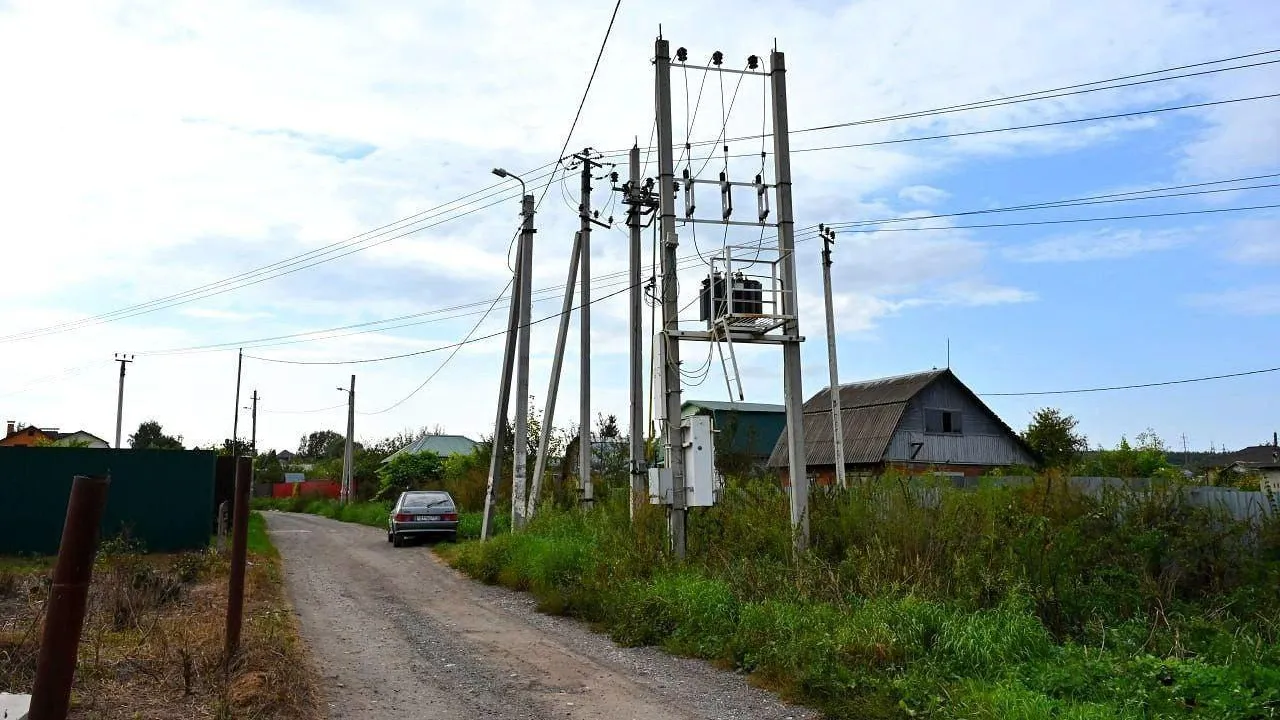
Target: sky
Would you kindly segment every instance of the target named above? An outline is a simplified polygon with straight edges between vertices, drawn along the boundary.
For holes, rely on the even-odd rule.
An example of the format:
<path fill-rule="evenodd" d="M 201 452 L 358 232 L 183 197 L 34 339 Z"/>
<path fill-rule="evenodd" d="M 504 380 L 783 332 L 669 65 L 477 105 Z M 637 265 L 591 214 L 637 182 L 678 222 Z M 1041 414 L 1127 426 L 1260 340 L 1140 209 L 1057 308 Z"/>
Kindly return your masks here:
<path fill-rule="evenodd" d="M 503 330 L 506 301 L 483 314 L 510 280 L 508 249 L 519 221 L 519 185 L 490 175 L 496 165 L 524 175 L 539 195 L 534 260 L 535 319 L 558 313 L 580 196 L 578 174 L 555 166 L 613 9 L 608 2 L 83 2 L 0 0 L 0 214 L 0 418 L 114 438 L 118 377 L 113 353 L 131 353 L 124 398 L 124 434 L 151 418 L 192 445 L 222 441 L 254 389 L 260 394 L 259 446 L 294 450 L 304 432 L 345 427 L 345 387 L 356 374 L 356 436 L 367 441 L 424 425 L 478 438 L 491 432 L 502 352 L 500 337 L 465 345 L 440 369 L 454 342 Z M 568 151 L 594 147 L 626 177 L 624 149 L 651 144 L 654 40 L 659 31 L 700 66 L 718 49 L 733 70 L 776 46 L 786 57 L 796 228 L 902 217 L 904 222 L 839 230 L 832 279 L 842 382 L 945 366 L 979 394 L 1036 392 L 1177 380 L 1280 366 L 1280 211 L 1231 209 L 1280 203 L 1280 167 L 1280 97 L 929 141 L 921 138 L 1280 93 L 1280 53 L 1180 71 L 1252 67 L 1006 105 L 806 132 L 796 130 L 896 115 L 1280 49 L 1280 5 L 1264 0 L 1158 0 L 1047 2 L 860 0 L 725 4 L 624 0 Z M 1043 405 L 1073 414 L 1094 447 L 1153 428 L 1173 448 L 1237 448 L 1271 439 L 1280 372 L 1115 393 L 985 397 L 1007 424 L 1021 429 Z M 770 133 L 763 78 L 676 67 L 671 80 L 679 167 L 711 181 L 726 167 L 720 144 L 698 146 L 681 158 L 682 142 Z M 617 195 L 602 178 L 590 198 L 617 226 L 592 233 L 593 298 L 591 346 L 593 412 L 627 417 L 626 235 Z M 818 241 L 802 231 L 796 248 L 806 397 L 828 384 Z M 680 227 L 681 304 L 693 299 L 707 259 L 729 244 L 773 245 L 757 228 Z M 781 402 L 781 352 L 774 346 L 734 347 L 747 402 Z M 1222 181 L 1162 199 L 929 219 L 925 216 Z M 687 344 L 685 399 L 729 400 L 722 364 L 709 346 Z M 579 338 L 574 314 L 556 418 L 559 427 L 578 423 Z M 557 323 L 533 326 L 530 394 L 543 406 Z M 729 141 L 729 178 L 749 182 L 761 169 L 759 139 Z M 981 228 L 963 226 L 1175 213 L 1183 215 Z M 699 218 L 719 214 L 716 187 L 698 186 Z M 739 188 L 734 219 L 754 220 L 754 197 Z M 378 363 L 310 365 L 263 361 L 345 361 L 421 353 Z M 246 347 L 240 401 L 236 404 L 237 345 Z M 404 321 L 296 336 L 404 316 Z M 363 234 L 354 244 L 290 260 Z M 417 224 L 382 227 L 424 211 Z M 656 155 L 646 154 L 645 175 L 656 175 Z M 695 305 L 681 319 L 697 328 Z"/>

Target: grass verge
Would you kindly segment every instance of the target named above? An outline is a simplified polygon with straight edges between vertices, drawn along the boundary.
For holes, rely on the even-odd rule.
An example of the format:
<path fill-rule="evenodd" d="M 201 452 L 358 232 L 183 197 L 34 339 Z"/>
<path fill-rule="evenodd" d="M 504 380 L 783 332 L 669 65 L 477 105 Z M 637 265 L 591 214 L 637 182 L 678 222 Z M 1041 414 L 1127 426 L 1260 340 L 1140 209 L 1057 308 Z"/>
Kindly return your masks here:
<path fill-rule="evenodd" d="M 252 503 L 253 509 L 261 511 L 271 510 L 311 514 L 341 521 L 366 525 L 385 529 L 392 503 L 379 501 L 366 501 L 343 504 L 334 499 L 307 497 L 286 498 L 255 498 Z M 483 512 L 459 512 L 458 539 L 478 539 L 480 535 Z M 499 510 L 495 511 L 494 533 L 508 532 L 510 525 L 509 513 Z"/>
<path fill-rule="evenodd" d="M 1260 528 L 1232 522 L 1226 515 L 1185 504 L 1175 492 L 1120 497 L 1084 498 L 1050 482 L 969 492 L 914 488 L 892 477 L 855 491 L 814 496 L 812 551 L 798 558 L 790 557 L 785 495 L 768 483 L 730 486 L 722 505 L 691 515 L 687 561 L 677 562 L 665 552 L 664 519 L 649 507 L 630 525 L 625 507 L 605 502 L 592 513 L 544 511 L 525 532 L 438 550 L 452 565 L 480 580 L 534 593 L 543 611 L 571 615 L 594 623 L 623 645 L 653 645 L 748 672 L 754 682 L 838 718 L 1010 718 L 1019 719 L 1280 718 L 1280 531 L 1274 518 Z"/>
<path fill-rule="evenodd" d="M 314 718 L 319 711 L 317 682 L 299 638 L 295 619 L 283 594 L 279 559 L 266 533 L 263 517 L 250 515 L 249 562 L 241 653 L 228 671 L 222 663 L 228 568 L 225 558 L 212 551 L 165 555 L 146 555 L 139 546 L 120 540 L 104 540 L 96 560 L 85 625 L 82 633 L 70 717 L 103 719 L 168 718 Z M 33 681 L 43 609 L 49 590 L 49 560 L 3 563 L 0 572 L 0 688 L 29 693 Z"/>

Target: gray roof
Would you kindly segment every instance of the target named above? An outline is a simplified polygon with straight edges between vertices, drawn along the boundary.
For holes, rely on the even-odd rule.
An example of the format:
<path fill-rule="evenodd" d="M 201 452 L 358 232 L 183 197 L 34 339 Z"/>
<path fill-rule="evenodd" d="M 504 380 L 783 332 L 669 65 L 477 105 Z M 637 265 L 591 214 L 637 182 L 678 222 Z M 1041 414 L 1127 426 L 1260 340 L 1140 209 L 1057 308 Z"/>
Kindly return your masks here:
<path fill-rule="evenodd" d="M 725 411 L 767 413 L 785 413 L 785 406 L 778 404 L 693 400 L 687 400 L 682 403 L 682 414 L 687 414 L 687 410 L 692 407 L 701 408 L 713 411 Z"/>
<path fill-rule="evenodd" d="M 935 370 L 876 379 L 839 386 L 845 457 L 846 464 L 865 464 L 881 462 L 909 401 L 933 382 L 944 375 L 949 376 L 962 388 L 969 390 L 949 369 Z M 835 458 L 831 416 L 830 390 L 827 386 L 803 404 L 806 459 L 807 465 L 835 465 Z M 768 463 L 772 467 L 785 467 L 790 460 L 785 431 L 776 444 Z M 1021 444 L 1022 439 L 993 412 L 992 416 Z M 985 406 L 974 394 L 974 401 Z"/>
<path fill-rule="evenodd" d="M 476 442 L 464 436 L 458 435 L 425 435 L 387 457 L 383 462 L 387 462 L 392 458 L 402 453 L 413 454 L 424 452 L 433 452 L 443 457 L 470 454 L 476 446 Z"/>

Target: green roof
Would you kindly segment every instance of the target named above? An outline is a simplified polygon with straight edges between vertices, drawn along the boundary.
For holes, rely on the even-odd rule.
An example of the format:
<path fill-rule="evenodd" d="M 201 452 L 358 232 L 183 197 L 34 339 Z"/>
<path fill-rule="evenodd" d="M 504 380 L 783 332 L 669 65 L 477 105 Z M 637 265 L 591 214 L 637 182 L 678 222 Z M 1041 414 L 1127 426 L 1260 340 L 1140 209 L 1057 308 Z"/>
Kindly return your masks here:
<path fill-rule="evenodd" d="M 476 442 L 464 436 L 456 435 L 426 435 L 384 459 L 384 463 L 399 454 L 415 454 L 423 452 L 433 452 L 443 457 L 470 454 L 476 446 Z"/>
<path fill-rule="evenodd" d="M 785 413 L 785 406 L 778 404 L 694 400 L 688 400 L 682 403 L 682 416 L 688 416 L 696 413 L 699 408 L 715 412 L 722 411 L 733 411 L 747 413 Z"/>

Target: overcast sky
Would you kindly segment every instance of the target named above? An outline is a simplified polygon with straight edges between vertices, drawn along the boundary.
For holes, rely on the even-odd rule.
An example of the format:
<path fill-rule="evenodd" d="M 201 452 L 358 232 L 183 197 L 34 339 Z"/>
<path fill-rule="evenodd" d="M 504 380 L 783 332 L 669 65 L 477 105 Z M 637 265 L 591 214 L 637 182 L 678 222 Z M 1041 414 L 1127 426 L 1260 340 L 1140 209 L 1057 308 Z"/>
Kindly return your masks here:
<path fill-rule="evenodd" d="M 194 444 L 231 435 L 237 343 L 254 357 L 307 361 L 373 358 L 445 346 L 465 336 L 509 279 L 506 254 L 519 217 L 515 182 L 436 211 L 432 209 L 495 184 L 494 165 L 543 177 L 561 149 L 613 7 L 609 2 L 67 2 L 0 0 L 0 238 L 0 336 L 55 326 L 200 288 L 431 209 L 413 235 L 394 233 L 268 273 L 101 323 L 1 343 L 1 418 L 113 437 L 116 401 L 115 352 L 138 353 L 125 387 L 125 433 L 151 417 Z M 1280 366 L 1280 214 L 1275 209 L 998 228 L 956 226 L 1224 209 L 1280 203 L 1280 188 L 1261 188 L 1133 202 L 915 221 L 837 238 L 834 277 L 842 380 L 850 381 L 942 366 L 950 337 L 954 371 L 978 393 L 1027 392 L 1162 381 Z M 647 146 L 653 125 L 653 41 L 659 28 L 698 65 L 719 49 L 732 69 L 776 45 L 786 53 L 792 130 L 972 102 L 1280 48 L 1280 4 L 1263 0 L 1013 2 L 624 2 L 569 150 Z M 965 137 L 796 153 L 793 160 L 797 225 L 948 213 L 1280 173 L 1280 98 Z M 243 405 L 254 388 L 261 393 L 260 445 L 295 450 L 301 433 L 346 424 L 340 406 L 350 373 L 357 373 L 357 436 L 367 440 L 425 424 L 476 437 L 490 432 L 502 344 L 498 339 L 468 345 L 421 391 L 388 413 L 445 359 L 448 350 L 360 365 L 289 365 L 245 359 Z M 1022 428 L 1036 407 L 1052 403 L 1075 415 L 1095 446 L 1152 427 L 1172 445 L 1239 447 L 1271 438 L 1280 372 L 1180 386 L 1080 395 L 987 398 L 1008 424 Z M 1280 63 L 1018 104 L 797 134 L 792 149 L 898 140 L 1280 93 Z M 709 138 L 767 131 L 759 78 L 677 69 L 672 77 L 676 135 Z M 556 175 L 537 216 L 534 318 L 557 312 L 575 220 L 579 179 Z M 594 408 L 626 418 L 626 293 L 598 302 L 593 313 Z M 818 242 L 798 244 L 806 396 L 826 386 Z M 758 243 L 760 231 L 681 230 L 682 296 L 689 299 L 704 268 L 695 258 L 734 243 Z M 739 348 L 747 401 L 781 401 L 781 352 L 770 348 Z M 593 234 L 595 297 L 621 291 L 627 237 L 621 228 Z M 544 398 L 556 323 L 535 326 L 532 395 Z M 571 337 L 557 425 L 577 423 L 577 336 Z M 341 331 L 260 343 L 246 342 L 456 307 L 463 309 L 412 318 L 378 332 Z M 730 143 L 730 176 L 747 181 L 759 170 L 759 139 Z M 729 399 L 717 358 L 686 398 Z M 724 167 L 715 147 L 697 147 L 691 168 L 710 180 Z M 592 203 L 621 220 L 623 213 L 606 182 L 597 182 Z M 500 331 L 507 317 L 502 303 L 479 325 L 478 336 Z M 685 349 L 688 371 L 706 363 L 705 345 Z M 1184 72 L 1279 60 L 1274 53 Z M 738 195 L 735 217 L 754 216 L 754 199 Z M 154 352 L 224 343 L 231 349 L 163 354 Z M 715 188 L 705 188 L 699 206 L 717 212 Z M 1276 184 L 1275 177 L 1194 189 Z"/>

